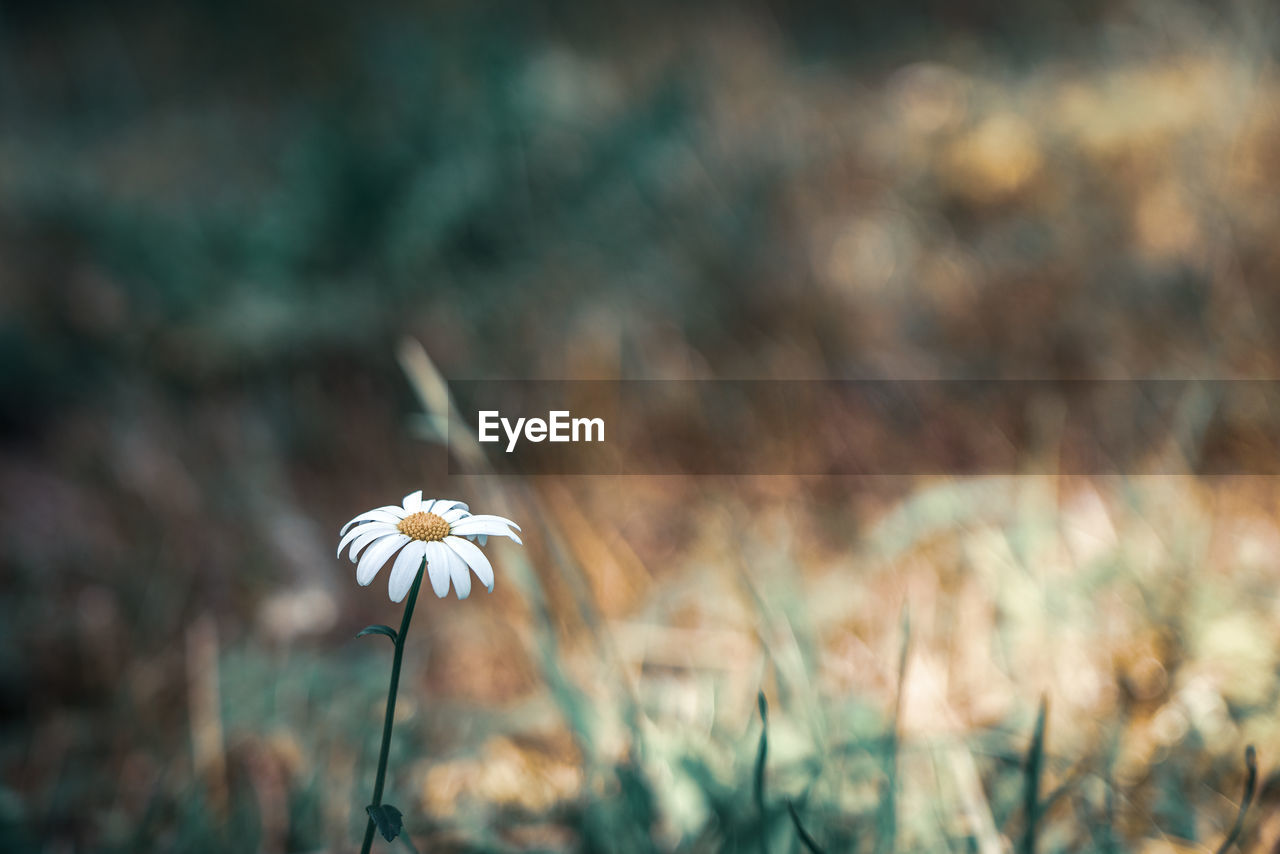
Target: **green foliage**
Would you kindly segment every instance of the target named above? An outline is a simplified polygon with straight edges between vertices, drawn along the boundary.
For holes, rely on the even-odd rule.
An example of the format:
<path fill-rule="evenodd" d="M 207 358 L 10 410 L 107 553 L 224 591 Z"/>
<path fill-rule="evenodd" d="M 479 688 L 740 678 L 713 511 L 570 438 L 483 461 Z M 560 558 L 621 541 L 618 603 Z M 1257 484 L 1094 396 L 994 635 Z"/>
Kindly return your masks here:
<path fill-rule="evenodd" d="M 1043 805 L 1040 796 L 1040 783 L 1045 757 L 1045 731 L 1047 720 L 1047 700 L 1042 698 L 1038 711 L 1034 730 L 1024 765 L 1025 770 L 1023 804 L 1025 825 L 1019 850 L 1020 854 L 1035 854 L 1037 836 Z"/>
<path fill-rule="evenodd" d="M 758 694 L 757 700 L 761 724 L 761 733 L 758 745 L 753 776 L 753 794 L 758 817 L 762 826 L 761 837 L 763 845 L 764 831 L 764 824 L 767 813 L 765 803 L 765 771 L 768 749 L 768 707 L 765 695 L 761 690 Z"/>
<path fill-rule="evenodd" d="M 793 802 L 789 800 L 787 802 L 788 811 L 796 831 L 798 838 L 806 850 L 812 854 L 824 854 L 823 849 L 806 829 Z"/>
<path fill-rule="evenodd" d="M 1244 759 L 1246 767 L 1246 777 L 1243 796 L 1240 803 L 1236 819 L 1227 836 L 1217 850 L 1217 854 L 1226 854 L 1239 839 L 1243 830 L 1246 815 L 1253 801 L 1256 792 L 1258 773 L 1256 752 L 1253 745 L 1248 745 L 1245 750 Z"/>

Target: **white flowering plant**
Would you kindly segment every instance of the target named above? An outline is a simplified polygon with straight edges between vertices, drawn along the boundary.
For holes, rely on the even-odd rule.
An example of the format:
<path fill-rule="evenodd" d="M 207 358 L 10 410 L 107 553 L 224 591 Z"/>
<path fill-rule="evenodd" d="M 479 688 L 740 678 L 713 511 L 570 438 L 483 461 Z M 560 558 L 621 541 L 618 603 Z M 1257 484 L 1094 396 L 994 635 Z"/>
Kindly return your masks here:
<path fill-rule="evenodd" d="M 361 586 L 369 586 L 383 566 L 392 561 L 388 590 L 392 602 L 406 601 L 399 631 L 382 624 L 365 627 L 356 637 L 376 634 L 388 637 L 395 646 L 379 759 L 372 800 L 366 808 L 369 817 L 361 851 L 367 854 L 377 831 L 389 842 L 394 841 L 402 830 L 402 812 L 396 807 L 382 802 L 404 644 L 423 576 L 427 575 L 436 597 L 445 598 L 452 587 L 460 600 L 470 596 L 472 572 L 491 593 L 494 585 L 493 567 L 481 548 L 490 536 L 503 536 L 521 545 L 518 524 L 501 516 L 471 514 L 468 505 L 458 500 L 424 499 L 420 490 L 404 497 L 402 504 L 380 507 L 357 515 L 341 529 L 337 556 L 347 549 L 351 561 L 357 564 L 356 579 Z"/>

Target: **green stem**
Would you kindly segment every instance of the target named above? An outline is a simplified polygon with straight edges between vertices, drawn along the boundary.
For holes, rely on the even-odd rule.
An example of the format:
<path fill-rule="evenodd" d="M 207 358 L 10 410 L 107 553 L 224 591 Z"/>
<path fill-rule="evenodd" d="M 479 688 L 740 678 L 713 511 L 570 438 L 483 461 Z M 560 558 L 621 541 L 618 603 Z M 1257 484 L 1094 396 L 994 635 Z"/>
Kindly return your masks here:
<path fill-rule="evenodd" d="M 426 566 L 425 557 L 410 590 L 404 610 L 401 625 L 395 641 L 393 662 L 378 765 L 371 806 L 380 806 L 385 780 L 404 645 L 414 607 Z M 360 854 L 369 854 L 376 829 L 375 821 L 370 817 L 367 826 Z"/>

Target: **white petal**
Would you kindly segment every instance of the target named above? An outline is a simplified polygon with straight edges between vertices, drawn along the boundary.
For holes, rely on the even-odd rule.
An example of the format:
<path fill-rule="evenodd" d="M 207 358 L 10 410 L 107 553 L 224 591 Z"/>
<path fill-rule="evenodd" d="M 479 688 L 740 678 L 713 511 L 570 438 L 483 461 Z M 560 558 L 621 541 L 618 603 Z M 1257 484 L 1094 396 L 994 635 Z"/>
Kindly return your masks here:
<path fill-rule="evenodd" d="M 403 510 L 408 514 L 417 512 L 421 509 L 422 499 L 422 491 L 418 490 L 406 496 L 403 501 Z"/>
<path fill-rule="evenodd" d="M 342 539 L 337 550 L 337 556 L 340 556 L 345 546 L 359 537 L 367 533 L 371 533 L 377 531 L 383 533 L 392 533 L 396 531 L 395 526 L 389 523 L 375 522 L 369 522 L 358 525 L 346 534 Z"/>
<path fill-rule="evenodd" d="M 477 516 L 472 516 L 459 521 L 451 526 L 451 533 L 459 536 L 480 535 L 509 537 L 518 544 L 522 544 L 520 537 L 505 527 L 504 522 L 492 521 L 499 517 L 491 517 L 487 520 Z"/>
<path fill-rule="evenodd" d="M 487 522 L 496 521 L 506 526 L 511 527 L 517 530 L 521 530 L 521 527 L 513 521 L 504 517 L 487 514 L 477 514 L 468 516 L 468 520 L 482 520 Z"/>
<path fill-rule="evenodd" d="M 494 583 L 494 575 L 492 567 L 488 559 L 478 547 L 464 539 L 453 536 L 447 536 L 443 542 L 466 562 L 489 591 L 492 592 Z"/>
<path fill-rule="evenodd" d="M 505 535 L 510 531 L 509 526 L 503 521 L 497 520 L 493 517 L 469 516 L 450 524 L 452 532 L 461 535 L 484 533 L 491 533 Z"/>
<path fill-rule="evenodd" d="M 396 536 L 399 532 L 393 525 L 389 532 L 384 528 L 361 530 L 367 526 L 360 526 L 350 533 L 360 533 L 352 544 L 349 551 L 349 557 L 352 563 L 356 563 L 360 557 L 360 553 L 375 542 L 384 537 Z"/>
<path fill-rule="evenodd" d="M 489 536 L 482 534 L 478 536 L 478 541 L 480 546 L 484 546 L 487 545 L 487 540 Z"/>
<path fill-rule="evenodd" d="M 460 508 L 465 512 L 468 512 L 468 505 L 460 501 L 443 499 L 438 499 L 431 502 L 430 510 L 423 506 L 427 513 L 428 511 L 439 515 L 455 507 Z"/>
<path fill-rule="evenodd" d="M 452 523 L 464 518 L 468 518 L 470 514 L 465 510 L 461 508 L 455 508 L 438 515 L 440 515 L 447 522 Z"/>
<path fill-rule="evenodd" d="M 438 541 L 431 541 L 426 543 L 427 571 L 433 590 L 438 598 L 446 597 L 449 589 L 450 575 L 447 555 L 443 553 L 448 549 Z"/>
<path fill-rule="evenodd" d="M 401 534 L 396 534 L 384 538 L 368 549 L 360 560 L 357 570 L 357 582 L 364 587 L 371 583 L 377 573 L 394 552 L 410 541 L 411 537 Z"/>
<path fill-rule="evenodd" d="M 399 602 L 403 600 L 412 586 L 414 580 L 420 568 L 425 551 L 426 543 L 419 540 L 414 540 L 401 551 L 394 562 L 389 579 L 389 591 L 390 599 L 394 602 Z"/>
<path fill-rule="evenodd" d="M 396 524 L 407 515 L 401 507 L 389 505 L 357 515 L 342 527 L 340 533 L 345 534 L 350 527 L 362 521 L 381 521 Z"/>
<path fill-rule="evenodd" d="M 472 588 L 469 569 L 466 563 L 453 549 L 446 546 L 443 550 L 446 556 L 450 576 L 459 600 L 467 599 Z"/>

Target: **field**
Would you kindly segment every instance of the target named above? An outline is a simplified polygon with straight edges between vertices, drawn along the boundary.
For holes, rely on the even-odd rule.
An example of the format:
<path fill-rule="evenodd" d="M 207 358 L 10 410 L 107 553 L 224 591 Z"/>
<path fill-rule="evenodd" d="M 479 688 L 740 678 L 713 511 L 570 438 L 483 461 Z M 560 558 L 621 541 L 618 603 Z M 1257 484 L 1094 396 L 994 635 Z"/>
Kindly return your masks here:
<path fill-rule="evenodd" d="M 366 588 L 335 549 L 345 520 L 419 489 L 519 521 L 525 545 L 490 541 L 496 588 L 461 601 L 423 594 L 406 642 L 386 798 L 404 813 L 403 850 L 502 852 L 1279 852 L 1280 457 L 1243 439 L 1231 451 L 1249 470 L 1206 474 L 1212 403 L 1190 398 L 1158 438 L 1113 474 L 1062 470 L 1054 407 L 1028 414 L 1031 455 L 1006 473 L 893 476 L 743 475 L 521 476 L 495 473 L 488 457 L 440 430 L 457 417 L 441 380 L 1202 379 L 1209 383 L 1280 376 L 1280 89 L 1277 12 L 1266 3 L 905 1 L 877 11 L 817 5 L 271 3 L 16 3 L 0 17 L 0 847 L 15 852 L 344 852 L 358 850 L 378 754 L 393 647 L 362 627 L 400 622 L 383 574 Z M 965 436 L 991 414 L 975 410 L 936 427 L 940 436 Z M 861 442 L 867 426 L 851 421 L 822 427 Z M 761 447 L 784 471 L 790 450 Z"/>

